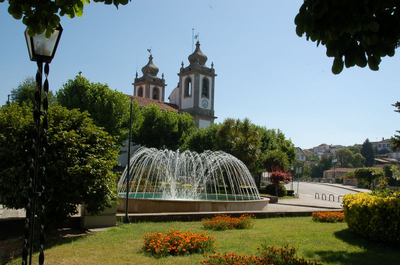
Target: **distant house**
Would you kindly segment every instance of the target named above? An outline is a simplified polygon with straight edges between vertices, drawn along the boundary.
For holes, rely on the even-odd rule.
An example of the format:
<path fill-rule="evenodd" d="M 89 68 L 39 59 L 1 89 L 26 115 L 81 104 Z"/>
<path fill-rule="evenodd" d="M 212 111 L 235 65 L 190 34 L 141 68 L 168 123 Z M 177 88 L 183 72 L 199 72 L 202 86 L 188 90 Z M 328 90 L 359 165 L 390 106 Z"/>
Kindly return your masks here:
<path fill-rule="evenodd" d="M 306 154 L 300 147 L 296 147 L 296 157 L 298 161 L 302 162 L 306 161 Z"/>
<path fill-rule="evenodd" d="M 391 152 L 390 143 L 390 139 L 385 139 L 383 137 L 381 141 L 371 142 L 372 145 L 374 149 L 378 152 Z"/>
<path fill-rule="evenodd" d="M 325 151 L 329 149 L 329 146 L 326 144 L 322 144 L 318 146 L 312 148 L 314 156 L 318 156 L 320 159 L 325 153 Z"/>
<path fill-rule="evenodd" d="M 323 172 L 323 178 L 326 179 L 332 179 L 344 177 L 342 176 L 346 174 L 346 173 L 351 172 L 356 170 L 356 168 L 338 168 L 334 169 L 326 170 Z"/>

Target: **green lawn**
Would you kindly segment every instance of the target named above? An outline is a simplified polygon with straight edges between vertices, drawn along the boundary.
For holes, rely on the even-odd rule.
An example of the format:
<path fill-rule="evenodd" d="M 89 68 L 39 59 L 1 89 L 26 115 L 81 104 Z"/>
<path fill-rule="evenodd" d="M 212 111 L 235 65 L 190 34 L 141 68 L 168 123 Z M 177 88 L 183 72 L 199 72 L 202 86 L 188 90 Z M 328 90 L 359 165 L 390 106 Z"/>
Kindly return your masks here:
<path fill-rule="evenodd" d="M 164 232 L 171 228 L 184 232 L 188 230 L 197 233 L 206 232 L 216 238 L 217 252 L 226 253 L 234 252 L 238 254 L 255 254 L 258 247 L 262 244 L 280 246 L 286 244 L 300 248 L 297 253 L 299 257 L 310 259 L 326 264 L 400 264 L 400 255 L 399 246 L 393 246 L 386 244 L 373 243 L 354 234 L 349 231 L 346 223 L 323 223 L 313 222 L 310 217 L 299 217 L 295 218 L 284 218 L 256 219 L 254 227 L 247 230 L 215 231 L 203 230 L 201 222 L 140 223 L 119 226 L 104 232 L 96 232 L 82 237 L 66 238 L 52 245 L 46 245 L 45 254 L 45 264 L 163 264 L 197 264 L 204 259 L 201 254 L 179 257 L 172 257 L 157 259 L 147 256 L 140 251 L 143 241 L 142 236 L 150 232 Z M 21 264 L 21 259 L 17 259 L 10 264 Z M 37 265 L 37 255 L 34 260 Z"/>

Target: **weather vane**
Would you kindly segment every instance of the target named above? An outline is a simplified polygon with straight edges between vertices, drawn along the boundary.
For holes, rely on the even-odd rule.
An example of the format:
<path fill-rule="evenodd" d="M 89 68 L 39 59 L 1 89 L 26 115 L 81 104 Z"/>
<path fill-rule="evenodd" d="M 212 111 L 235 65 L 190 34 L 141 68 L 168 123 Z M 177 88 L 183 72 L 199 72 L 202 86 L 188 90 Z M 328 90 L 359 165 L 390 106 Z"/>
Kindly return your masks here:
<path fill-rule="evenodd" d="M 152 47 L 149 49 L 146 50 L 148 51 L 151 56 L 152 54 L 151 49 L 152 51 Z"/>

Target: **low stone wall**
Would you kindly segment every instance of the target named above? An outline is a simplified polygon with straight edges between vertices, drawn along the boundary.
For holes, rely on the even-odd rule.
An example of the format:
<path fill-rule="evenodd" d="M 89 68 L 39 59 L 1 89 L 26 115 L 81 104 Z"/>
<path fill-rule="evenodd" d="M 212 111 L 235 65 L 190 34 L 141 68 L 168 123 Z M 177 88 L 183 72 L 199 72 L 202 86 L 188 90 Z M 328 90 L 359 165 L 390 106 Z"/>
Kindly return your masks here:
<path fill-rule="evenodd" d="M 117 211 L 117 206 L 110 208 L 105 209 L 104 211 L 95 216 L 92 215 L 86 211 L 85 206 L 86 205 L 82 205 L 81 207 L 81 211 L 80 226 L 85 229 L 92 228 L 107 227 L 116 226 L 117 219 L 116 215 Z"/>
<path fill-rule="evenodd" d="M 358 184 L 357 180 L 353 179 L 355 180 L 351 179 L 350 180 L 345 178 L 343 180 L 343 185 L 345 185 L 356 186 L 357 188 Z"/>

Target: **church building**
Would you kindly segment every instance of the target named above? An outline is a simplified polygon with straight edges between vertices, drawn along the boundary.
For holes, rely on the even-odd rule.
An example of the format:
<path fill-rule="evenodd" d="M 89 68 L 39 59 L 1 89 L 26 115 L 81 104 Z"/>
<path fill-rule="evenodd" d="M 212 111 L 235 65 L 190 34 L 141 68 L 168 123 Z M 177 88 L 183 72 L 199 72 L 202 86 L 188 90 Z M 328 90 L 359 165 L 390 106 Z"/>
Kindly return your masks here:
<path fill-rule="evenodd" d="M 166 85 L 163 73 L 161 79 L 157 76 L 159 69 L 153 64 L 153 57 L 150 53 L 149 61 L 142 69 L 143 76 L 139 77 L 137 72 L 134 84 L 134 95 L 130 97 L 136 100 L 140 107 L 146 107 L 151 104 L 155 104 L 162 110 L 168 110 L 180 112 L 187 112 L 193 116 L 197 128 L 207 127 L 214 122 L 216 118 L 214 112 L 215 79 L 216 75 L 212 63 L 210 68 L 206 67 L 207 56 L 202 53 L 200 49 L 200 43 L 197 41 L 195 51 L 188 57 L 189 65 L 185 67 L 183 61 L 178 75 L 179 79 L 178 86 L 172 91 L 168 98 L 169 102 L 165 102 L 165 89 Z"/>

